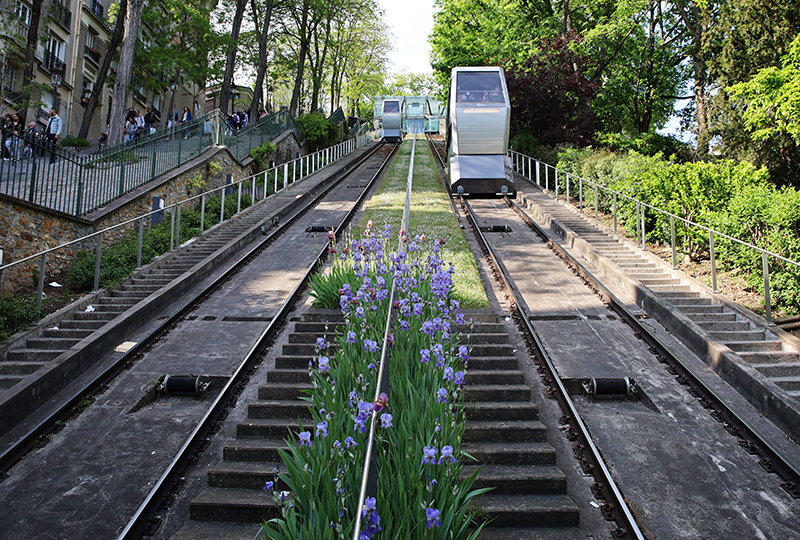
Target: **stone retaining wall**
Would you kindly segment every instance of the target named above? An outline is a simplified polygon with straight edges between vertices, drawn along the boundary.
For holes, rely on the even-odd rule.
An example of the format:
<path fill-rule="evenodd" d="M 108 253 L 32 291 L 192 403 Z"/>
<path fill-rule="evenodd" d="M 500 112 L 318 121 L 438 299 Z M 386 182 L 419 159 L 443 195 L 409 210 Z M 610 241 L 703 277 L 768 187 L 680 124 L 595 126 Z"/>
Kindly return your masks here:
<path fill-rule="evenodd" d="M 253 174 L 255 165 L 250 156 L 239 163 L 225 147 L 215 147 L 175 170 L 113 201 L 103 208 L 79 218 L 0 194 L 0 248 L 4 249 L 4 264 L 8 264 L 73 241 L 77 239 L 124 222 L 151 211 L 153 197 L 160 197 L 168 206 L 225 184 L 228 175 L 237 180 Z M 4 271 L 0 277 L 0 294 L 13 293 L 23 287 L 34 285 L 39 266 L 38 258 Z M 54 251 L 47 255 L 45 282 L 53 281 L 48 276 L 59 274 L 75 257 L 77 252 L 96 248 L 96 239 Z M 293 159 L 302 149 L 293 132 L 287 131 L 273 141 L 277 146 L 276 161 L 280 163 Z M 125 235 L 136 223 L 103 235 L 103 245 L 112 243 Z"/>

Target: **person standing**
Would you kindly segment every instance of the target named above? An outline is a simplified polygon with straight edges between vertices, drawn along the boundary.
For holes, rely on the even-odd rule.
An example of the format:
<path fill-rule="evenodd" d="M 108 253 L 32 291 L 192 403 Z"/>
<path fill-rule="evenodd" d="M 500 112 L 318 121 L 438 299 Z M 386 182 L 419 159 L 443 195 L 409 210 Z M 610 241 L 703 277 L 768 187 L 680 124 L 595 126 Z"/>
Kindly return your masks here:
<path fill-rule="evenodd" d="M 45 130 L 45 137 L 47 145 L 50 150 L 50 162 L 51 164 L 55 162 L 56 155 L 55 151 L 56 145 L 62 129 L 62 121 L 55 108 L 50 108 L 50 118 L 47 123 Z"/>
<path fill-rule="evenodd" d="M 184 139 L 188 139 L 188 123 L 192 121 L 193 117 L 191 112 L 188 107 L 184 106 L 183 111 L 184 109 L 183 115 L 180 121 L 182 123 L 185 125 L 183 132 Z"/>

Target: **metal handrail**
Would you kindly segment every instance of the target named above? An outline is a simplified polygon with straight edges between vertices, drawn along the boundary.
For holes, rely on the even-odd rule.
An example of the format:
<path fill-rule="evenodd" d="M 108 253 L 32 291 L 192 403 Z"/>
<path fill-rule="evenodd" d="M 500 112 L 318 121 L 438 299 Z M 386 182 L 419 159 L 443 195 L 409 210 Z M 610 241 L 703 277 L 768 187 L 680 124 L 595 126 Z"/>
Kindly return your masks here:
<path fill-rule="evenodd" d="M 368 490 L 373 489 L 377 490 L 377 471 L 372 466 L 374 455 L 374 443 L 375 427 L 379 411 L 373 410 L 371 417 L 361 485 L 355 519 L 356 519 L 353 536 L 353 540 L 359 540 L 361 529 L 361 515 L 366 499 Z M 388 338 L 392 325 L 393 311 L 389 310 L 387 317 L 381 351 L 381 357 L 377 380 L 375 395 L 373 402 L 377 402 L 382 392 L 389 396 L 390 387 L 389 382 L 389 372 L 386 368 L 388 349 Z M 406 198 L 401 225 L 401 229 L 408 230 L 410 211 L 410 199 L 413 181 L 413 177 L 416 141 L 416 135 L 414 135 L 407 183 Z M 390 306 L 394 303 L 396 287 L 396 280 L 392 280 L 392 286 L 388 301 Z M 398 251 L 402 250 L 404 243 L 403 235 L 399 235 Z"/>
<path fill-rule="evenodd" d="M 712 276 L 712 289 L 714 293 L 718 292 L 716 284 L 717 274 L 714 253 L 714 238 L 719 237 L 759 252 L 762 259 L 762 276 L 764 281 L 765 299 L 765 313 L 767 322 L 772 323 L 769 280 L 768 256 L 800 268 L 800 263 L 765 249 L 677 215 L 593 181 L 563 170 L 516 151 L 508 150 L 514 170 L 524 176 L 527 169 L 527 178 L 533 182 L 532 163 L 535 163 L 536 184 L 542 188 L 540 166 L 544 165 L 545 186 L 543 191 L 550 192 L 548 167 L 555 171 L 555 196 L 559 195 L 558 173 L 566 174 L 566 194 L 569 201 L 569 183 L 571 178 L 579 181 L 580 212 L 583 212 L 583 184 L 587 184 L 597 192 L 602 191 L 611 195 L 614 199 L 614 233 L 617 234 L 617 198 L 626 199 L 636 206 L 637 217 L 636 221 L 637 243 L 645 251 L 645 233 L 644 208 L 648 208 L 670 218 L 672 261 L 673 270 L 677 268 L 676 255 L 675 220 L 681 222 L 689 228 L 696 228 L 708 233 Z M 595 218 L 597 221 L 597 202 L 599 197 L 595 195 Z M 525 164 L 526 160 L 528 165 L 526 170 Z"/>
<path fill-rule="evenodd" d="M 285 109 L 256 121 L 247 131 L 238 133 L 226 128 L 223 115 L 216 111 L 187 123 L 179 124 L 151 135 L 146 133 L 142 140 L 104 149 L 88 155 L 80 155 L 53 148 L 41 139 L 32 143 L 30 158 L 0 162 L 0 182 L 3 194 L 76 216 L 84 215 L 182 165 L 214 146 L 225 145 L 237 160 L 241 161 L 249 155 L 250 150 L 272 139 L 287 128 L 296 132 L 296 126 Z M 19 152 L 29 143 L 20 139 Z M 52 159 L 39 159 L 48 156 Z"/>
<path fill-rule="evenodd" d="M 372 137 L 368 135 L 348 140 L 299 159 L 293 163 L 306 163 L 306 167 L 294 167 L 290 182 L 288 172 L 288 163 L 277 165 L 265 171 L 244 178 L 177 202 L 163 208 L 147 212 L 120 223 L 71 241 L 4 265 L 0 257 L 0 280 L 4 270 L 39 259 L 39 281 L 37 293 L 37 313 L 41 306 L 46 257 L 53 252 L 93 240 L 97 241 L 97 261 L 94 278 L 94 290 L 99 290 L 100 258 L 103 235 L 124 228 L 133 228 L 134 223 L 139 222 L 137 269 L 142 267 L 142 250 L 144 223 L 145 219 L 159 213 L 169 213 L 174 221 L 176 217 L 180 228 L 180 210 L 182 205 L 189 204 L 196 205 L 199 199 L 201 206 L 201 236 L 203 235 L 205 198 L 220 192 L 223 198 L 220 218 L 224 212 L 224 199 L 226 191 L 238 187 L 238 195 L 239 205 L 234 216 L 241 213 L 241 195 L 246 183 L 250 182 L 254 206 L 256 195 L 256 182 L 262 174 L 265 182 L 262 201 L 268 197 L 266 182 L 271 172 L 275 179 L 275 193 L 280 192 L 288 186 L 316 172 L 321 168 L 326 166 L 360 148 L 370 141 Z M 170 239 L 170 252 L 179 242 L 175 242 L 176 232 L 173 222 Z M 281 168 L 284 172 L 284 185 L 278 188 L 278 172 Z"/>

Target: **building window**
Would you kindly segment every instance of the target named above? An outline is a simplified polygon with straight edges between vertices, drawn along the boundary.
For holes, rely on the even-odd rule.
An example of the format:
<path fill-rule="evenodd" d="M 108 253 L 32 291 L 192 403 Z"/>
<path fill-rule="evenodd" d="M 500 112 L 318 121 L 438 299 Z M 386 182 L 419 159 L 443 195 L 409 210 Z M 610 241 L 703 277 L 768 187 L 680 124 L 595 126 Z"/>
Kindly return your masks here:
<path fill-rule="evenodd" d="M 21 2 L 16 2 L 15 13 L 18 18 L 22 24 L 26 27 L 30 26 L 31 13 L 30 9 L 25 4 Z"/>
<path fill-rule="evenodd" d="M 92 49 L 94 48 L 95 38 L 95 34 L 91 28 L 90 27 L 87 33 L 86 40 L 86 46 Z"/>

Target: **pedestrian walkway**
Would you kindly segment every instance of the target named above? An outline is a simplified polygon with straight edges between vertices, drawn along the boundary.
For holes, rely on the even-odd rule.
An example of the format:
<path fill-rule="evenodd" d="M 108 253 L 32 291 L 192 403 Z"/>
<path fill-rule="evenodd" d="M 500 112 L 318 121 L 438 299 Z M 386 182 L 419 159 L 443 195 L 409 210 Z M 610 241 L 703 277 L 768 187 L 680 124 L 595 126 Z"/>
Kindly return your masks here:
<path fill-rule="evenodd" d="M 241 161 L 249 155 L 250 150 L 272 139 L 287 129 L 296 129 L 287 111 L 283 110 L 262 119 L 237 133 L 225 121 L 223 115 L 217 111 L 174 129 L 156 134 L 134 144 L 126 144 L 85 155 L 71 153 L 59 148 L 53 162 L 51 152 L 38 142 L 32 143 L 32 157 L 0 161 L 0 193 L 76 216 L 84 215 L 197 157 L 210 147 L 220 145 L 226 146 L 236 159 Z"/>

